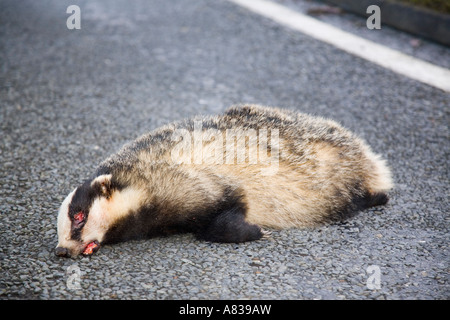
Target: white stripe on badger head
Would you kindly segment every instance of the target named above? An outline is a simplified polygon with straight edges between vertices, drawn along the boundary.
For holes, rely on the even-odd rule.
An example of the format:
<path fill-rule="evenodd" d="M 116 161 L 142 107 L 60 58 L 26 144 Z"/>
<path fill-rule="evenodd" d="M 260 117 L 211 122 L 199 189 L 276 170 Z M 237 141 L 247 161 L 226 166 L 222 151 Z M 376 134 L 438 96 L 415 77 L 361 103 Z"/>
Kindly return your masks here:
<path fill-rule="evenodd" d="M 106 209 L 106 205 L 107 199 L 103 197 L 99 197 L 94 200 L 89 210 L 89 214 L 86 223 L 83 228 L 81 235 L 81 239 L 83 243 L 88 243 L 92 241 L 96 240 L 101 243 L 106 232 L 109 226 L 108 213 Z"/>
<path fill-rule="evenodd" d="M 63 247 L 67 248 L 68 244 L 70 240 L 71 230 L 71 221 L 69 217 L 69 206 L 75 193 L 77 189 L 76 187 L 65 199 L 61 205 L 58 215 L 57 219 L 58 247 Z"/>
<path fill-rule="evenodd" d="M 83 243 L 87 243 L 96 240 L 101 243 L 105 235 L 109 228 L 122 218 L 137 211 L 144 205 L 146 197 L 144 192 L 141 190 L 129 187 L 120 191 L 116 190 L 111 194 L 110 198 L 100 197 L 94 200 L 90 208 L 88 218 L 82 230 L 81 238 Z"/>

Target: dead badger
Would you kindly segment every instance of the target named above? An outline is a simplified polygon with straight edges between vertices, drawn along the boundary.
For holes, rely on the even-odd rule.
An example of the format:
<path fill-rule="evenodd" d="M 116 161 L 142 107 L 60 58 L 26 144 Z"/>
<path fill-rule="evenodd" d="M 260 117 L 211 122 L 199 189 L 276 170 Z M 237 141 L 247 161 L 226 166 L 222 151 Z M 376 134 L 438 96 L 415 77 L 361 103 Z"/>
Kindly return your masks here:
<path fill-rule="evenodd" d="M 384 161 L 360 139 L 333 121 L 285 110 L 251 105 L 231 107 L 224 115 L 195 118 L 167 125 L 135 140 L 101 163 L 95 175 L 69 194 L 62 204 L 58 216 L 58 243 L 55 253 L 59 256 L 73 256 L 94 253 L 101 244 L 186 232 L 194 233 L 198 239 L 216 242 L 240 242 L 258 240 L 268 233 L 261 228 L 312 227 L 324 222 L 340 220 L 368 207 L 385 204 L 388 200 L 386 193 L 392 187 L 391 174 Z"/>

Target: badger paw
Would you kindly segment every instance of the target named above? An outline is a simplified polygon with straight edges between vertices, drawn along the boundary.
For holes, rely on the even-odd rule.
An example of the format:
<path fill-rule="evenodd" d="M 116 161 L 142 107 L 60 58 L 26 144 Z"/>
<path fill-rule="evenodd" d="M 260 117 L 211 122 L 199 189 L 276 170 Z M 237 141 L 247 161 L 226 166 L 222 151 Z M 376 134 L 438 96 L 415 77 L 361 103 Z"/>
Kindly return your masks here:
<path fill-rule="evenodd" d="M 261 228 L 262 237 L 260 238 L 263 240 L 267 240 L 272 238 L 272 232 L 268 230 L 263 229 Z"/>

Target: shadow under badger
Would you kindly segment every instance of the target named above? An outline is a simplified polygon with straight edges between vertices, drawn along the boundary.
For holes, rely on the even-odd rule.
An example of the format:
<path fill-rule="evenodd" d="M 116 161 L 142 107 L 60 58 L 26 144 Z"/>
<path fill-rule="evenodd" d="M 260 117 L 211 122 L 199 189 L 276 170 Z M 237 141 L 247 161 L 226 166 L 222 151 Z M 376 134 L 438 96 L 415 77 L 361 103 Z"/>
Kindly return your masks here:
<path fill-rule="evenodd" d="M 279 229 L 294 227 L 311 227 L 326 222 L 340 220 L 368 207 L 385 204 L 388 200 L 386 193 L 392 186 L 391 174 L 383 159 L 359 138 L 333 121 L 290 111 L 253 105 L 231 107 L 223 115 L 195 118 L 170 124 L 147 134 L 126 145 L 116 154 L 102 162 L 93 177 L 71 192 L 63 202 L 58 215 L 58 243 L 55 252 L 58 256 L 90 255 L 102 244 L 186 232 L 194 233 L 198 239 L 216 242 L 243 242 L 261 239 L 268 234 L 263 228 Z"/>

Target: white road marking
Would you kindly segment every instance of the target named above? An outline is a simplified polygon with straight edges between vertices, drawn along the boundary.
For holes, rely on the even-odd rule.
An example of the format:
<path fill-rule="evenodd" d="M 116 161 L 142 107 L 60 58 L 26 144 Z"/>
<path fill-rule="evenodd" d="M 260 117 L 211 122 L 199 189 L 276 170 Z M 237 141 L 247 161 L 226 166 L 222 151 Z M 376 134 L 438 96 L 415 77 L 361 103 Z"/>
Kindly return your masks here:
<path fill-rule="evenodd" d="M 313 18 L 292 10 L 284 6 L 265 0 L 227 0 L 252 11 L 314 38 L 332 45 L 354 55 L 362 58 L 405 76 L 448 92 L 450 92 L 450 70 L 427 62 L 402 53 L 371 41 L 367 40 L 344 31 Z"/>

